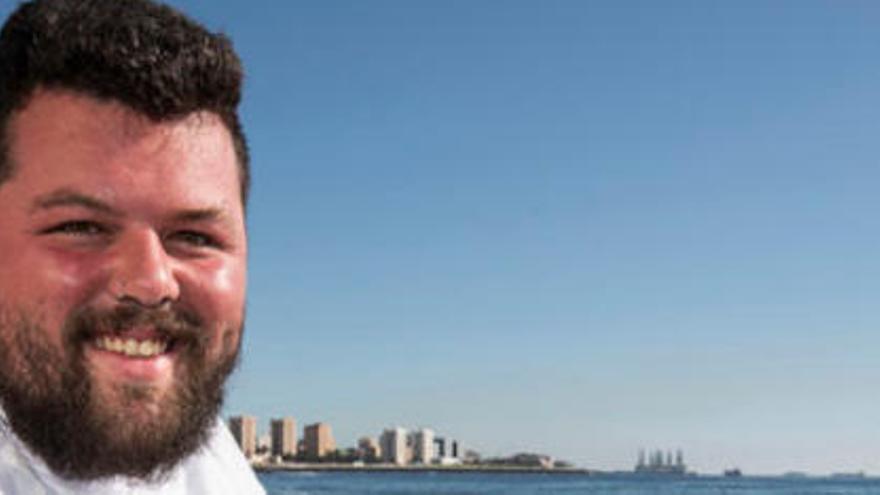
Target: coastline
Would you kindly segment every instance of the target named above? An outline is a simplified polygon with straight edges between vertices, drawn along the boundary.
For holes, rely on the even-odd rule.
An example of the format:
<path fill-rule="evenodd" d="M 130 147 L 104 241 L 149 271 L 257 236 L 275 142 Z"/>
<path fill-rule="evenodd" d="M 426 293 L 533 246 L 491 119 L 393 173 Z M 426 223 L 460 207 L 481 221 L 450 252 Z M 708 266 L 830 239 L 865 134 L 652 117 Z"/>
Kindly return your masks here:
<path fill-rule="evenodd" d="M 807 480 L 847 483 L 878 482 L 880 477 L 857 473 L 808 474 L 797 473 L 740 475 L 735 477 L 716 474 L 690 472 L 680 475 L 636 473 L 632 471 L 605 471 L 580 468 L 547 468 L 522 466 L 460 465 L 459 466 L 415 465 L 400 466 L 388 464 L 379 464 L 359 465 L 347 463 L 284 463 L 280 464 L 255 462 L 251 464 L 256 473 L 289 472 L 357 472 L 380 473 L 461 473 L 567 475 L 577 475 L 600 479 L 610 479 L 627 480 L 636 479 L 656 481 L 671 480 L 726 480 L 730 481 L 745 480 L 765 480 L 779 482 L 785 482 Z"/>
<path fill-rule="evenodd" d="M 334 472 L 433 472 L 454 473 L 514 473 L 560 475 L 564 474 L 589 475 L 599 474 L 595 471 L 581 468 L 550 468 L 519 466 L 500 466 L 482 465 L 470 466 L 466 465 L 450 466 L 428 465 L 418 465 L 402 466 L 386 464 L 368 464 L 360 465 L 344 463 L 252 463 L 254 471 L 267 473 L 279 471 L 307 472 L 311 471 Z"/>

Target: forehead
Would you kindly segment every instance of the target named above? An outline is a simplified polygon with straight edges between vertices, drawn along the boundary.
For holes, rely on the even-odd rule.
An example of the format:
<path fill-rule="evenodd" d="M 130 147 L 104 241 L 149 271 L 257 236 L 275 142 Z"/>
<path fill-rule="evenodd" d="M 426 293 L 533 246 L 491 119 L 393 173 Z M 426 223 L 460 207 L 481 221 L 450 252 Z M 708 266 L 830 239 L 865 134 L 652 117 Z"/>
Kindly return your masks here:
<path fill-rule="evenodd" d="M 75 93 L 55 91 L 40 91 L 35 94 L 25 108 L 12 117 L 8 130 L 10 159 L 14 169 L 12 179 L 0 189 L 19 186 L 34 194 L 45 194 L 59 188 L 74 189 L 105 201 L 138 200 L 156 203 L 200 203 L 197 207 L 211 202 L 239 212 L 241 208 L 238 192 L 239 182 L 236 157 L 230 134 L 218 116 L 210 113 L 195 113 L 176 120 L 156 123 L 118 103 L 101 101 Z"/>

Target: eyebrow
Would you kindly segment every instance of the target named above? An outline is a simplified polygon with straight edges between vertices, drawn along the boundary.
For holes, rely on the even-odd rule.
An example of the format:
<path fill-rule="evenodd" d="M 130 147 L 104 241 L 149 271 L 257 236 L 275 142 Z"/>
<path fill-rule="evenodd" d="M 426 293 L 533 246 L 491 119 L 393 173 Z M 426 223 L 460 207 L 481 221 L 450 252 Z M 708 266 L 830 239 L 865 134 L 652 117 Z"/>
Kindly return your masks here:
<path fill-rule="evenodd" d="M 120 213 L 108 204 L 94 197 L 68 189 L 61 189 L 38 197 L 33 201 L 31 211 L 33 213 L 40 210 L 45 210 L 62 207 L 69 207 L 73 206 L 86 208 L 119 217 Z"/>
<path fill-rule="evenodd" d="M 105 202 L 92 196 L 71 189 L 63 188 L 38 197 L 33 201 L 31 212 L 34 213 L 41 210 L 46 210 L 63 207 L 81 207 L 117 217 L 122 216 L 122 213 Z M 225 210 L 218 207 L 207 207 L 179 211 L 174 213 L 171 218 L 174 222 L 189 223 L 219 221 L 228 221 Z"/>
<path fill-rule="evenodd" d="M 224 211 L 219 208 L 203 208 L 199 209 L 186 210 L 178 212 L 173 215 L 173 219 L 178 222 L 195 222 L 210 221 L 222 219 L 225 217 Z"/>

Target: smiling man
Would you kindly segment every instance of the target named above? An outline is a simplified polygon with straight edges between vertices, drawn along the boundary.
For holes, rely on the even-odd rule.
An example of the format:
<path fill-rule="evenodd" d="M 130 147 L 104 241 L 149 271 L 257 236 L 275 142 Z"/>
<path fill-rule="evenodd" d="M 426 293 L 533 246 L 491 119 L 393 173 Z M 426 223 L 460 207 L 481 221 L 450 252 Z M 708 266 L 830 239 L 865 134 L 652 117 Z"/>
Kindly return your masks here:
<path fill-rule="evenodd" d="M 225 381 L 236 365 L 243 324 L 247 246 L 244 213 L 249 179 L 247 148 L 237 115 L 242 75 L 239 61 L 226 37 L 211 33 L 175 11 L 146 0 L 39 0 L 21 5 L 0 32 L 0 406 L 0 494 L 188 493 L 233 494 L 264 493 L 218 415 Z"/>

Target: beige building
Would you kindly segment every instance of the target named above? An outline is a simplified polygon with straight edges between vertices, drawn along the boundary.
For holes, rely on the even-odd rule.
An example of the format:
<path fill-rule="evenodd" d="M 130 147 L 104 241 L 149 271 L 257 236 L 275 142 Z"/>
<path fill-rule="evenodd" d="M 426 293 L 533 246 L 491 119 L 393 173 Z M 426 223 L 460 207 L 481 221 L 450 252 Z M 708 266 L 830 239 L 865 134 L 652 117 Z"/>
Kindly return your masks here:
<path fill-rule="evenodd" d="M 252 458 L 256 452 L 257 434 L 257 417 L 244 415 L 242 416 L 234 416 L 229 419 L 229 428 L 236 441 L 244 454 L 248 458 Z"/>
<path fill-rule="evenodd" d="M 329 424 L 323 423 L 316 423 L 305 427 L 304 432 L 304 449 L 305 457 L 310 460 L 319 460 L 336 450 L 335 442 Z"/>
<path fill-rule="evenodd" d="M 361 437 L 358 442 L 358 453 L 360 458 L 367 461 L 376 461 L 382 459 L 381 448 L 375 438 L 371 437 Z"/>
<path fill-rule="evenodd" d="M 296 423 L 294 418 L 290 417 L 272 419 L 270 423 L 271 445 L 271 455 L 276 456 L 283 457 L 296 455 L 297 442 L 296 433 Z"/>

